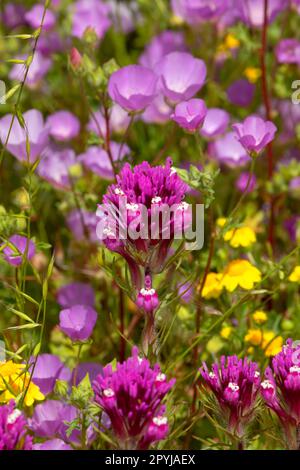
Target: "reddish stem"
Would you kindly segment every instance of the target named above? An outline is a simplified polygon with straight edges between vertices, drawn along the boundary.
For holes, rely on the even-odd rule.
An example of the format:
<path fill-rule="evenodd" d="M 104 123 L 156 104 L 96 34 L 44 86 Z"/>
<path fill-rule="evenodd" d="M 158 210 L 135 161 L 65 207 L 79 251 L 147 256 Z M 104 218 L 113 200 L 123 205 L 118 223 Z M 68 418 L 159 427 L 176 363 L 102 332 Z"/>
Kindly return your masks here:
<path fill-rule="evenodd" d="M 260 50 L 262 81 L 261 79 L 263 102 L 264 102 L 266 119 L 271 121 L 271 102 L 269 94 L 267 78 L 266 62 L 267 44 L 268 20 L 268 0 L 264 0 L 264 19 L 262 31 L 261 36 L 261 50 Z M 268 239 L 273 251 L 274 251 L 275 242 L 275 238 L 274 234 L 275 226 L 274 201 L 273 197 L 271 197 L 270 202 L 270 211 L 269 222 Z M 272 142 L 270 142 L 267 147 L 268 167 L 268 180 L 271 181 L 273 176 L 274 170 L 274 163 Z"/>
<path fill-rule="evenodd" d="M 125 328 L 125 321 L 124 296 L 123 292 L 121 288 L 119 288 L 119 306 L 120 326 L 120 330 L 121 334 L 120 339 L 120 362 L 123 362 L 125 359 L 125 340 L 124 336 Z"/>

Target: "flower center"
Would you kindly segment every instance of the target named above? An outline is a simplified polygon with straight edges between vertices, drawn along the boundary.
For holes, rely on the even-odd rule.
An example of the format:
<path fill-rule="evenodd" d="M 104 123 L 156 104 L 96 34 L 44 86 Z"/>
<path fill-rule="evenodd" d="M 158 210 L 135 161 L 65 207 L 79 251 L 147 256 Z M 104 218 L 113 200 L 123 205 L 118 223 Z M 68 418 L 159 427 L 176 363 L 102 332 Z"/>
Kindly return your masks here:
<path fill-rule="evenodd" d="M 103 394 L 104 396 L 109 398 L 115 396 L 115 395 L 114 391 L 110 388 L 103 390 Z"/>
<path fill-rule="evenodd" d="M 261 387 L 266 390 L 267 389 L 274 389 L 274 387 L 271 381 L 270 380 L 266 380 L 261 383 Z"/>
<path fill-rule="evenodd" d="M 234 392 L 238 391 L 239 390 L 239 386 L 235 383 L 233 382 L 229 382 L 228 387 L 230 389 Z"/>
<path fill-rule="evenodd" d="M 153 423 L 158 426 L 166 425 L 168 421 L 166 417 L 160 416 L 156 417 L 153 418 Z"/>
<path fill-rule="evenodd" d="M 21 411 L 17 409 L 15 409 L 12 413 L 8 415 L 7 419 L 7 423 L 10 424 L 16 423 L 15 422 L 21 415 Z"/>

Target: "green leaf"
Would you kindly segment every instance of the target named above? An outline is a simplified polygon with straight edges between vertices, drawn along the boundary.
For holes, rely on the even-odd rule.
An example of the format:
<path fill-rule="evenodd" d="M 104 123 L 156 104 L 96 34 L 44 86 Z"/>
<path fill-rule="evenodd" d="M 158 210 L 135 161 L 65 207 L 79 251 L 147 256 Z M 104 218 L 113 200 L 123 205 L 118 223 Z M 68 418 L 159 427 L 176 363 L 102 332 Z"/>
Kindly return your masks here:
<path fill-rule="evenodd" d="M 17 310 L 13 308 L 9 308 L 9 311 L 13 312 L 16 315 L 26 321 L 32 324 L 34 324 L 34 321 L 28 316 L 24 313 Z"/>

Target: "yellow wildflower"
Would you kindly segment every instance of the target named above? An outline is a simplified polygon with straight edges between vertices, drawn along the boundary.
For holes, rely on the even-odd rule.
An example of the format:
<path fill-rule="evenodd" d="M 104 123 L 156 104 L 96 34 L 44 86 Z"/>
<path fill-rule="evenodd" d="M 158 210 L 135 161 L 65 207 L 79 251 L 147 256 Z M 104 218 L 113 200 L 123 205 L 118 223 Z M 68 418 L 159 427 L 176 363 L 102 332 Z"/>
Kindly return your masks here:
<path fill-rule="evenodd" d="M 242 226 L 231 229 L 225 232 L 223 236 L 224 240 L 229 242 L 232 247 L 236 248 L 240 246 L 247 247 L 251 245 L 256 242 L 256 235 L 252 227 L 246 225 L 242 225 Z M 217 225 L 221 227 L 225 225 L 227 218 L 218 218 L 217 221 Z"/>
<path fill-rule="evenodd" d="M 251 245 L 256 242 L 256 236 L 254 230 L 251 228 L 246 226 L 242 226 L 237 228 L 226 231 L 226 232 L 223 237 L 225 241 L 229 241 L 231 246 L 234 248 L 236 248 L 240 246 L 245 247 L 247 247 Z"/>
<path fill-rule="evenodd" d="M 226 288 L 230 292 L 232 292 L 239 286 L 246 290 L 252 289 L 255 283 L 261 281 L 261 272 L 247 260 L 239 259 L 233 261 L 228 264 L 223 273 L 221 281 L 221 285 Z"/>
<path fill-rule="evenodd" d="M 225 217 L 222 217 L 218 218 L 216 222 L 219 227 L 223 227 L 226 223 L 227 219 Z"/>
<path fill-rule="evenodd" d="M 288 278 L 289 281 L 297 283 L 300 283 L 300 265 L 299 265 L 297 266 L 296 266 Z"/>
<path fill-rule="evenodd" d="M 226 326 L 222 328 L 220 332 L 220 336 L 225 339 L 228 339 L 230 336 L 232 332 L 232 327 L 228 326 Z"/>
<path fill-rule="evenodd" d="M 27 390 L 24 401 L 25 406 L 31 406 L 36 400 L 40 401 L 44 399 L 44 396 L 37 385 L 30 381 L 30 374 L 24 370 L 26 365 L 22 364 L 17 364 L 10 361 L 0 363 L 0 403 L 6 403 L 13 399 L 15 399 L 20 396 L 23 392 Z"/>
<path fill-rule="evenodd" d="M 263 348 L 265 351 L 265 356 L 270 357 L 270 356 L 274 356 L 279 353 L 282 349 L 283 343 L 283 338 L 280 336 L 276 336 L 274 332 L 270 331 L 265 331 L 263 337 L 264 341 L 263 342 Z"/>
<path fill-rule="evenodd" d="M 254 346 L 259 346 L 263 350 L 266 357 L 274 356 L 280 352 L 282 348 L 283 343 L 283 339 L 281 336 L 277 336 L 273 331 L 267 331 L 263 332 L 258 329 L 249 329 L 244 339 L 247 342 Z"/>
<path fill-rule="evenodd" d="M 202 291 L 202 295 L 203 297 L 208 299 L 212 298 L 216 298 L 220 296 L 223 288 L 222 289 L 221 282 L 222 274 L 214 273 L 216 272 L 212 272 L 207 275 L 205 283 Z"/>
<path fill-rule="evenodd" d="M 219 45 L 218 50 L 220 52 L 224 52 L 229 50 L 238 48 L 240 45 L 240 41 L 232 34 L 227 34 L 223 42 Z"/>
<path fill-rule="evenodd" d="M 248 67 L 244 70 L 244 74 L 248 80 L 252 83 L 256 83 L 258 79 L 259 79 L 261 75 L 261 71 L 259 68 L 253 67 Z"/>
<path fill-rule="evenodd" d="M 258 310 L 253 313 L 252 317 L 256 324 L 262 324 L 266 322 L 268 317 L 267 318 L 267 314 L 264 311 Z"/>
<path fill-rule="evenodd" d="M 263 334 L 261 330 L 257 329 L 249 329 L 244 339 L 245 339 L 245 341 L 253 345 L 254 346 L 258 346 L 262 345 L 263 339 Z"/>

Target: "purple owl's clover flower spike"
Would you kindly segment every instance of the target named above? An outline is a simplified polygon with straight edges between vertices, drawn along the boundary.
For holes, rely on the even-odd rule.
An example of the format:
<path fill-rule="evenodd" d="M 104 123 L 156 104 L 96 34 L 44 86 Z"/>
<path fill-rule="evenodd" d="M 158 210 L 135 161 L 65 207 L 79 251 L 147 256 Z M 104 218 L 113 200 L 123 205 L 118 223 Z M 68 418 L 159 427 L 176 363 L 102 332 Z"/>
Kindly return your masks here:
<path fill-rule="evenodd" d="M 110 418 L 112 430 L 119 443 L 121 449 L 148 449 L 152 443 L 166 438 L 168 431 L 168 421 L 165 412 L 165 406 L 161 403 L 174 384 L 176 379 L 167 381 L 166 375 L 162 373 L 158 364 L 151 368 L 148 360 L 140 358 L 138 354 L 138 350 L 135 346 L 132 350 L 132 356 L 122 363 L 118 363 L 114 372 L 109 364 L 103 370 L 103 374 L 99 375 L 93 382 L 93 388 L 95 395 L 95 400 Z"/>
<path fill-rule="evenodd" d="M 150 314 L 154 312 L 157 308 L 159 304 L 159 300 L 156 291 L 152 286 L 152 282 L 151 277 L 150 275 L 146 275 L 145 278 L 145 287 L 141 289 L 140 289 L 139 293 L 137 297 L 137 303 L 138 307 L 145 311 L 145 312 Z"/>
<path fill-rule="evenodd" d="M 257 116 L 248 116 L 243 123 L 235 124 L 232 125 L 236 135 L 237 140 L 238 140 L 249 154 L 255 156 L 261 152 L 274 138 L 277 128 L 271 121 L 265 121 L 261 118 Z"/>
<path fill-rule="evenodd" d="M 200 370 L 206 388 L 211 390 L 216 398 L 225 423 L 231 433 L 242 439 L 245 433 L 245 428 L 253 418 L 256 401 L 259 392 L 260 384 L 260 373 L 257 364 L 245 358 L 244 360 L 240 359 L 236 356 L 222 356 L 219 363 L 214 363 L 210 372 L 205 362 Z"/>
<path fill-rule="evenodd" d="M 0 406 L 0 451 L 5 450 L 32 450 L 32 438 L 26 434 L 26 428 L 27 424 L 26 420 L 21 411 L 15 408 L 15 404 L 13 400 L 9 404 Z"/>
<path fill-rule="evenodd" d="M 281 352 L 273 358 L 271 367 L 267 368 L 265 374 L 266 379 L 261 384 L 261 393 L 267 406 L 276 413 L 282 424 L 289 448 L 295 449 L 299 449 L 300 413 L 300 346 L 299 342 L 293 342 L 292 339 L 288 339 Z"/>

